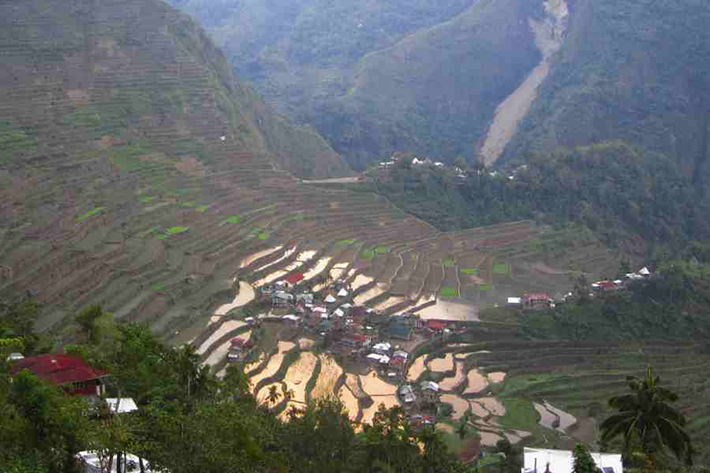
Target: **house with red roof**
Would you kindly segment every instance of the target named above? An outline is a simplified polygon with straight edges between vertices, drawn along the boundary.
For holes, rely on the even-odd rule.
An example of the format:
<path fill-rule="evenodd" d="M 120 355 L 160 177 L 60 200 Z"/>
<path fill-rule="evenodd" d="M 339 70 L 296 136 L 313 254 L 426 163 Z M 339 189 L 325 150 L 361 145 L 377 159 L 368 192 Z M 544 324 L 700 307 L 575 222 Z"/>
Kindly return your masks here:
<path fill-rule="evenodd" d="M 290 285 L 294 285 L 303 280 L 304 278 L 304 274 L 300 273 L 294 273 L 285 279 L 285 281 L 289 283 Z"/>
<path fill-rule="evenodd" d="M 439 320 L 429 320 L 427 323 L 427 327 L 430 331 L 435 332 L 439 332 L 443 331 L 446 326 L 446 325 L 443 321 Z"/>
<path fill-rule="evenodd" d="M 554 301 L 548 294 L 542 293 L 535 293 L 531 294 L 526 294 L 522 302 L 524 309 L 539 310 L 547 309 L 553 307 Z"/>
<path fill-rule="evenodd" d="M 11 373 L 15 375 L 22 371 L 27 370 L 39 378 L 61 388 L 69 394 L 89 396 L 94 395 L 101 396 L 106 391 L 103 381 L 109 374 L 91 367 L 80 357 L 61 354 L 46 354 L 24 358 L 14 363 L 11 368 Z"/>

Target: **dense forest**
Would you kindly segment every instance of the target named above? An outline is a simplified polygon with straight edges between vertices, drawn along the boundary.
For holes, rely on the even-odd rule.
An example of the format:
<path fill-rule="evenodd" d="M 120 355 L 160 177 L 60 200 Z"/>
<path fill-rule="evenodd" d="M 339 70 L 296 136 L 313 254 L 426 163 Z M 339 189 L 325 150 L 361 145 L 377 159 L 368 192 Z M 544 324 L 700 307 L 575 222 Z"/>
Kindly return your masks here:
<path fill-rule="evenodd" d="M 360 170 L 380 156 L 402 150 L 424 153 L 452 160 L 458 154 L 472 155 L 477 142 L 483 137 L 497 105 L 517 87 L 541 57 L 528 22 L 530 18 L 539 19 L 544 16 L 543 3 L 524 0 L 492 0 L 392 1 L 301 0 L 283 3 L 248 0 L 169 0 L 172 4 L 195 16 L 219 46 L 223 48 L 237 75 L 252 82 L 266 101 L 296 121 L 314 126 L 352 167 Z"/>
<path fill-rule="evenodd" d="M 572 5 L 567 37 L 527 117 L 507 149 L 503 159 L 523 162 L 527 151 L 549 151 L 561 146 L 574 147 L 609 140 L 623 140 L 667 156 L 674 161 L 683 174 L 701 189 L 706 186 L 710 170 L 708 166 L 708 139 L 710 104 L 710 30 L 706 27 L 710 21 L 710 4 L 702 0 L 677 1 L 668 0 L 654 1 L 578 0 Z"/>
<path fill-rule="evenodd" d="M 580 224 L 588 228 L 608 244 L 639 253 L 644 247 L 669 244 L 680 246 L 689 241 L 707 239 L 710 235 L 710 227 L 706 218 L 707 208 L 689 181 L 681 176 L 669 159 L 620 142 L 614 142 L 544 154 L 530 155 L 527 165 L 491 172 L 478 168 L 469 169 L 464 178 L 452 170 L 423 165 L 412 165 L 406 158 L 389 170 L 372 169 L 369 174 L 374 176 L 378 191 L 404 210 L 426 220 L 442 230 L 454 230 L 530 218 L 552 225 Z"/>

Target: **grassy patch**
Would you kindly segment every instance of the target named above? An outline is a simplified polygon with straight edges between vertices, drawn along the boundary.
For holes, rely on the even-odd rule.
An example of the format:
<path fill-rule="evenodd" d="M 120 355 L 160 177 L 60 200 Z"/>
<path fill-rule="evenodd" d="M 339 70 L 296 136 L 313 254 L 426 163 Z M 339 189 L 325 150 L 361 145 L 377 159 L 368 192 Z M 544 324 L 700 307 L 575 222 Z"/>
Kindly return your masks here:
<path fill-rule="evenodd" d="M 451 258 L 447 259 L 442 260 L 442 265 L 446 267 L 450 267 L 455 266 L 455 260 Z"/>
<path fill-rule="evenodd" d="M 161 291 L 165 288 L 165 284 L 163 284 L 157 283 L 159 284 L 155 284 L 150 288 L 154 291 Z"/>
<path fill-rule="evenodd" d="M 449 297 L 451 298 L 455 297 L 459 297 L 459 292 L 455 287 L 445 286 L 443 288 L 442 286 L 440 293 L 442 297 Z"/>
<path fill-rule="evenodd" d="M 385 254 L 391 252 L 391 248 L 387 246 L 379 246 L 374 250 L 378 253 L 381 254 Z"/>
<path fill-rule="evenodd" d="M 258 234 L 258 239 L 263 241 L 268 239 L 270 235 L 269 232 L 262 232 Z"/>
<path fill-rule="evenodd" d="M 207 211 L 211 206 L 212 205 L 206 204 L 198 206 L 196 210 L 201 213 L 203 213 Z"/>
<path fill-rule="evenodd" d="M 372 249 L 365 249 L 367 250 L 363 250 L 360 254 L 361 259 L 369 260 L 373 259 L 375 255 L 375 251 Z"/>
<path fill-rule="evenodd" d="M 336 243 L 339 245 L 351 245 L 355 243 L 355 239 L 345 239 L 338 242 Z"/>
<path fill-rule="evenodd" d="M 106 207 L 97 207 L 84 214 L 77 216 L 76 220 L 77 222 L 81 222 L 89 218 L 102 212 L 105 208 Z"/>
<path fill-rule="evenodd" d="M 499 453 L 494 454 L 490 454 L 483 457 L 478 461 L 477 466 L 478 468 L 482 468 L 495 465 L 500 464 L 505 462 L 505 457 Z"/>
<path fill-rule="evenodd" d="M 229 225 L 239 224 L 241 220 L 241 216 L 234 215 L 227 218 L 219 224 L 220 227 L 224 225 L 231 224 Z"/>
<path fill-rule="evenodd" d="M 138 200 L 142 203 L 150 203 L 154 201 L 155 199 L 155 197 L 149 196 L 144 196 L 146 197 L 142 197 Z"/>
<path fill-rule="evenodd" d="M 165 240 L 167 237 L 167 235 L 162 234 L 155 237 L 159 240 Z"/>
<path fill-rule="evenodd" d="M 184 207 L 195 207 L 196 205 L 197 204 L 193 201 L 189 201 L 191 202 L 186 202 L 182 204 L 180 204 Z"/>
<path fill-rule="evenodd" d="M 538 414 L 531 401 L 519 398 L 503 398 L 502 401 L 506 410 L 506 415 L 499 419 L 500 424 L 505 428 L 512 429 L 521 429 L 531 431 L 535 429 L 538 424 Z"/>
<path fill-rule="evenodd" d="M 466 275 L 477 275 L 479 272 L 479 270 L 474 268 L 462 268 L 461 270 L 460 268 L 460 273 Z"/>
<path fill-rule="evenodd" d="M 175 226 L 177 227 L 168 227 L 166 231 L 168 235 L 175 235 L 183 233 L 188 231 L 190 227 L 181 227 Z"/>
<path fill-rule="evenodd" d="M 494 264 L 492 270 L 494 274 L 509 276 L 511 272 L 511 268 L 509 264 Z"/>
<path fill-rule="evenodd" d="M 493 284 L 480 284 L 479 286 L 478 284 L 478 289 L 482 291 L 492 291 L 494 288 Z"/>

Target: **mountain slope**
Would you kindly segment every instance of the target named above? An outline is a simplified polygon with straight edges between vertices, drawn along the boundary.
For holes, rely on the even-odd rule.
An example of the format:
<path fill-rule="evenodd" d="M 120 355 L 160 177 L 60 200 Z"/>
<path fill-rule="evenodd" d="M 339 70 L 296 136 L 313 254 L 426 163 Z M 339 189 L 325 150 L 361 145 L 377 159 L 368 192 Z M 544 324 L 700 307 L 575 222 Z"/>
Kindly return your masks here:
<path fill-rule="evenodd" d="M 195 15 L 224 49 L 237 72 L 251 80 L 268 101 L 300 122 L 314 125 L 353 166 L 360 169 L 396 150 L 414 151 L 452 160 L 459 154 L 470 155 L 483 135 L 497 105 L 512 92 L 541 59 L 528 21 L 545 17 L 543 3 L 518 0 L 450 0 L 434 3 L 425 1 L 405 2 L 301 0 L 284 5 L 244 0 L 171 0 L 174 4 Z"/>
<path fill-rule="evenodd" d="M 156 151 L 168 153 L 175 157 L 194 158 L 205 164 L 212 162 L 220 136 L 226 136 L 237 146 L 246 150 L 274 151 L 279 166 L 298 173 L 306 168 L 297 161 L 291 164 L 281 148 L 272 150 L 269 145 L 285 130 L 290 131 L 288 140 L 295 155 L 311 155 L 314 161 L 322 164 L 322 171 L 306 175 L 313 178 L 347 174 L 348 170 L 333 151 L 313 133 L 290 126 L 267 110 L 249 87 L 235 81 L 222 55 L 188 17 L 158 3 L 138 3 L 125 6 L 120 2 L 110 2 L 99 6 L 97 2 L 80 2 L 55 12 L 46 10 L 47 1 L 29 1 L 18 5 L 4 3 L 0 46 L 5 54 L 0 79 L 4 120 L 2 124 L 4 146 L 0 160 L 6 167 L 31 162 L 37 164 L 61 161 L 56 148 L 69 155 L 98 153 L 112 142 L 145 148 L 147 140 L 151 143 L 146 153 Z"/>
<path fill-rule="evenodd" d="M 609 140 L 623 140 L 666 155 L 676 161 L 680 169 L 700 187 L 704 187 L 708 179 L 708 136 L 710 120 L 710 33 L 707 26 L 710 22 L 710 4 L 699 0 L 683 2 L 578 0 L 573 3 L 567 38 L 518 134 L 507 148 L 505 159 L 522 158 L 528 150 L 551 150 L 558 146 L 574 147 Z"/>

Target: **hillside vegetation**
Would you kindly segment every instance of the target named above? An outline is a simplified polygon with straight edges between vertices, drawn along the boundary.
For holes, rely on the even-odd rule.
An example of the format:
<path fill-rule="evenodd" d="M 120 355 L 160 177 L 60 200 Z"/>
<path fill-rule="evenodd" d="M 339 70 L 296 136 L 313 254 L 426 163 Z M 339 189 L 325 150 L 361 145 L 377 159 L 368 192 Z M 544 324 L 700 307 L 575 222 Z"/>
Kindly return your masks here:
<path fill-rule="evenodd" d="M 404 210 L 426 220 L 441 229 L 450 230 L 531 218 L 553 225 L 578 224 L 590 229 L 606 243 L 632 253 L 638 254 L 655 245 L 673 245 L 680 249 L 687 241 L 708 239 L 710 232 L 706 218 L 707 206 L 700 200 L 689 179 L 682 176 L 671 159 L 620 142 L 612 142 L 533 156 L 527 165 L 492 173 L 470 169 L 466 178 L 457 177 L 455 171 L 401 162 L 390 171 L 371 171 L 377 178 L 379 192 Z"/>
<path fill-rule="evenodd" d="M 472 155 L 477 143 L 484 135 L 498 103 L 514 90 L 541 58 L 529 24 L 530 18 L 541 19 L 544 15 L 543 3 L 517 0 L 449 0 L 434 3 L 425 1 L 405 2 L 300 0 L 286 5 L 243 0 L 172 0 L 173 4 L 193 14 L 225 51 L 238 74 L 251 80 L 268 101 L 300 122 L 313 124 L 355 168 L 361 169 L 373 160 L 397 150 L 414 151 L 452 159 L 460 154 Z"/>
<path fill-rule="evenodd" d="M 497 107 L 518 90 L 541 60 L 544 48 L 535 33 L 550 15 L 549 8 L 561 2 L 505 0 L 454 1 L 427 5 L 423 2 L 329 2 L 301 0 L 287 6 L 246 1 L 176 0 L 172 1 L 197 17 L 226 51 L 235 69 L 253 82 L 266 99 L 301 123 L 313 124 L 355 169 L 397 151 L 408 151 L 452 161 L 458 154 L 473 160 L 483 144 Z M 514 133 L 506 123 L 496 133 L 502 137 L 513 134 L 503 154 L 504 160 L 527 161 L 528 151 L 549 152 L 560 146 L 575 147 L 619 139 L 673 159 L 682 174 L 704 189 L 707 178 L 710 72 L 708 61 L 710 6 L 701 0 L 685 2 L 640 0 L 573 0 L 566 2 L 563 32 L 558 51 L 545 56 L 545 78 L 537 77 L 531 83 L 543 82 L 537 91 L 528 89 L 523 95 L 536 99 Z"/>
<path fill-rule="evenodd" d="M 194 159 L 205 166 L 215 161 L 220 145 L 230 144 L 244 151 L 269 152 L 280 167 L 306 177 L 322 177 L 346 175 L 350 172 L 336 153 L 314 132 L 292 126 L 269 110 L 250 87 L 236 81 L 223 56 L 189 18 L 157 2 L 106 2 L 101 9 L 81 4 L 50 12 L 51 0 L 34 0 L 17 5 L 3 4 L 0 44 L 5 59 L 0 74 L 0 105 L 3 111 L 0 123 L 0 167 L 10 169 L 28 165 L 37 167 L 76 161 L 106 163 L 113 159 L 115 164 L 136 165 L 139 156 L 151 155 L 154 162 L 161 153 L 167 161 L 177 162 L 181 159 Z"/>
<path fill-rule="evenodd" d="M 664 154 L 677 164 L 677 168 L 699 188 L 705 189 L 708 179 L 708 129 L 710 122 L 710 33 L 707 26 L 710 21 L 710 4 L 701 0 L 679 2 L 635 0 L 577 0 L 571 12 L 567 38 L 542 87 L 528 117 L 506 152 L 507 160 L 525 161 L 527 150 L 551 150 L 559 146 L 571 147 L 618 139 L 642 146 L 646 150 Z"/>

